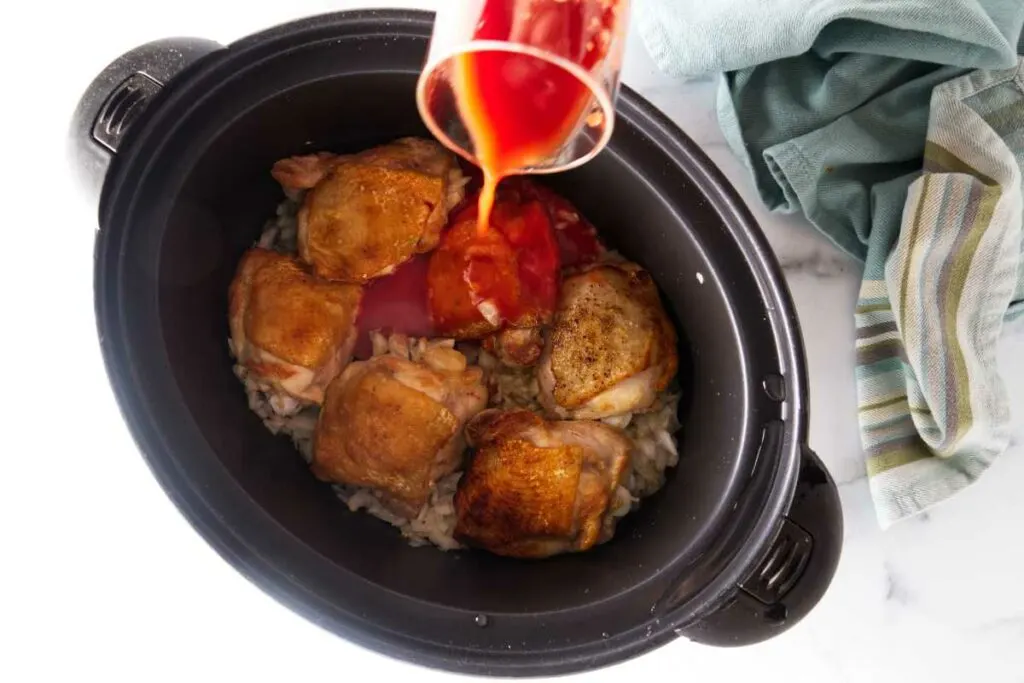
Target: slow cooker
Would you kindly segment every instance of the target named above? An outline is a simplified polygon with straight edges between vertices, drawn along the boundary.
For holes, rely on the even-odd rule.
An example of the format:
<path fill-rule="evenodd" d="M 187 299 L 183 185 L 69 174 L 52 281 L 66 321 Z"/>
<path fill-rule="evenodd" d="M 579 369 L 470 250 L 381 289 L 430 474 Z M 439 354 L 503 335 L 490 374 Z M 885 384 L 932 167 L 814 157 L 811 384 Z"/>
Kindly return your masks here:
<path fill-rule="evenodd" d="M 542 179 L 578 206 L 611 245 L 652 272 L 680 332 L 680 461 L 663 489 L 622 522 L 614 539 L 592 551 L 528 563 L 471 551 L 447 553 L 409 546 L 391 526 L 346 508 L 327 485 L 314 478 L 287 438 L 272 436 L 248 408 L 227 350 L 227 290 L 236 264 L 282 196 L 268 172 L 274 160 L 308 150 L 353 151 L 406 135 L 426 135 L 413 95 L 432 29 L 431 13 L 370 9 L 318 16 L 279 26 L 225 46 L 196 38 L 173 38 L 144 45 L 112 62 L 85 92 L 71 127 L 75 162 L 98 196 L 99 226 L 95 244 L 95 312 L 106 368 L 125 420 L 153 474 L 185 518 L 236 570 L 296 613 L 350 641 L 387 655 L 453 672 L 502 676 L 550 675 L 592 669 L 631 658 L 681 637 L 718 647 L 768 640 L 800 621 L 819 602 L 834 575 L 842 541 L 842 518 L 836 486 L 808 444 L 808 384 L 799 324 L 779 266 L 755 220 L 718 170 L 682 131 L 626 86 L 619 95 L 614 137 L 599 157 L 578 169 Z"/>

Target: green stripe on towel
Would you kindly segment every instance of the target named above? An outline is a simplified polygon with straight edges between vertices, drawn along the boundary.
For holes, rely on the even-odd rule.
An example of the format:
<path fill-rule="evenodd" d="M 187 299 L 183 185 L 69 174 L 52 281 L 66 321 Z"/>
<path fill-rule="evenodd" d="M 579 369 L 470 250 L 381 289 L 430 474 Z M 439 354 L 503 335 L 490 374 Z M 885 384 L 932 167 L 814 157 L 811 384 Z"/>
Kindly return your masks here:
<path fill-rule="evenodd" d="M 868 476 L 873 476 L 932 456 L 927 447 L 917 439 L 914 445 L 880 455 L 869 457 L 867 463 Z"/>
<path fill-rule="evenodd" d="M 1008 444 L 1008 412 L 1003 384 L 994 373 L 994 350 L 1018 277 L 1024 278 L 1021 223 L 1024 212 L 1020 169 L 1024 162 L 1024 148 L 1011 150 L 1001 137 L 1024 128 L 1024 93 L 1017 78 L 978 72 L 935 88 L 924 159 L 924 173 L 910 186 L 898 238 L 882 264 L 868 265 L 867 270 L 885 269 L 884 288 L 877 279 L 865 280 L 862 290 L 877 295 L 869 302 L 862 298 L 856 310 L 859 416 L 869 478 L 884 474 L 884 485 L 872 485 L 878 517 L 884 527 L 937 503 L 972 482 Z M 984 116 L 988 97 L 1004 100 L 1011 96 L 1016 103 L 990 108 L 1000 129 L 998 134 Z M 893 323 L 876 317 L 892 307 Z M 931 459 L 941 460 L 942 466 L 922 466 Z M 884 292 L 891 298 L 879 300 L 878 292 Z"/>

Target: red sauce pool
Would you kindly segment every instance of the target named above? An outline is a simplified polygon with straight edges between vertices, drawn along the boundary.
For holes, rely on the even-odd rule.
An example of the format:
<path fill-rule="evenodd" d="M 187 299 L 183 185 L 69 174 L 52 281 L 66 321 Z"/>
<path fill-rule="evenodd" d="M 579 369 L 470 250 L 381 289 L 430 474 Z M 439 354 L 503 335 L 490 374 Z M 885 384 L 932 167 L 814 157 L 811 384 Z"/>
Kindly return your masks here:
<path fill-rule="evenodd" d="M 435 335 L 427 302 L 427 290 L 426 277 L 429 260 L 429 254 L 419 255 L 399 266 L 393 274 L 374 280 L 365 287 L 360 312 L 357 321 L 358 336 L 354 354 L 357 358 L 364 359 L 373 355 L 369 334 L 372 330 L 380 330 L 386 334 L 397 333 L 420 337 L 431 337 Z"/>

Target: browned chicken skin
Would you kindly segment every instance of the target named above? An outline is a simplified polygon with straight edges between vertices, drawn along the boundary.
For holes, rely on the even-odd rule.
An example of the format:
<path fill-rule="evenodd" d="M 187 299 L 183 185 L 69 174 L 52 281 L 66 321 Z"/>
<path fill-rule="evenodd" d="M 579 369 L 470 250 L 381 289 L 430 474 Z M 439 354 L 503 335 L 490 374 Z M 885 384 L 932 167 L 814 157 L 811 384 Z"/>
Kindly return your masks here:
<path fill-rule="evenodd" d="M 229 319 L 232 347 L 238 360 L 256 379 L 275 391 L 283 392 L 297 399 L 318 404 L 322 399 L 324 389 L 349 361 L 356 338 L 356 322 L 362 294 L 361 287 L 317 279 L 292 257 L 255 247 L 243 256 L 229 291 Z"/>
<path fill-rule="evenodd" d="M 584 551 L 611 538 L 615 527 L 614 502 L 629 468 L 631 443 L 619 430 L 601 423 L 581 421 L 549 422 L 527 410 L 483 411 L 466 426 L 467 439 L 475 451 L 454 495 L 457 520 L 455 534 L 460 540 L 504 556 L 534 559 L 567 552 Z"/>
<path fill-rule="evenodd" d="M 429 251 L 436 247 L 450 210 L 463 199 L 465 181 L 452 154 L 436 142 L 415 138 L 405 138 L 351 156 L 320 153 L 279 160 L 271 173 L 289 193 L 308 189 L 298 215 L 299 254 L 320 277 L 347 282 L 360 283 L 389 274 L 414 255 Z"/>
<path fill-rule="evenodd" d="M 397 139 L 389 144 L 371 148 L 355 154 L 343 155 L 323 151 L 310 154 L 290 157 L 276 161 L 271 170 L 271 175 L 285 190 L 293 193 L 313 188 L 341 163 L 352 160 L 387 168 L 417 170 L 426 174 L 439 177 L 457 168 L 453 158 L 449 155 L 434 141 L 412 137 Z"/>
<path fill-rule="evenodd" d="M 566 278 L 562 285 L 558 308 L 537 372 L 541 402 L 552 415 L 582 419 L 595 419 L 645 411 L 652 406 L 658 394 L 666 388 L 676 373 L 678 365 L 676 333 L 662 306 L 656 286 L 649 274 L 635 264 L 624 262 L 598 265 Z"/>
<path fill-rule="evenodd" d="M 482 341 L 482 347 L 506 365 L 514 367 L 528 367 L 534 365 L 539 359 L 543 351 L 544 341 L 540 327 L 520 328 L 507 327 L 486 337 Z"/>
<path fill-rule="evenodd" d="M 368 361 L 352 363 L 328 388 L 316 428 L 312 468 L 315 475 L 324 480 L 374 489 L 384 504 L 397 514 L 413 517 L 427 501 L 435 482 L 461 466 L 464 447 L 463 425 L 486 406 L 487 394 L 481 369 L 467 366 L 465 357 L 453 349 L 430 343 L 418 362 L 392 354 L 376 356 Z"/>
<path fill-rule="evenodd" d="M 278 161 L 273 165 L 271 172 L 272 177 L 291 195 L 313 188 L 317 184 L 336 166 L 342 161 L 351 157 L 338 155 L 328 152 L 319 152 L 313 154 L 289 157 Z"/>

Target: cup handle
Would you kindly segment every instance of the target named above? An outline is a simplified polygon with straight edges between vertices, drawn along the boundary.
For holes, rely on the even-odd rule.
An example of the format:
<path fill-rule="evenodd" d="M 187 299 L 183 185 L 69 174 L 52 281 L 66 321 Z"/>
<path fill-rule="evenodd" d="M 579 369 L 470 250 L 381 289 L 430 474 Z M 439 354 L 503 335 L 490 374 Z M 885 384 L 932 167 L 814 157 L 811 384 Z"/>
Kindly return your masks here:
<path fill-rule="evenodd" d="M 716 611 L 680 630 L 679 634 L 693 641 L 716 646 L 739 646 L 757 643 L 778 635 L 803 619 L 820 600 L 830 584 L 837 567 L 843 540 L 843 518 L 837 487 L 816 453 L 804 446 L 797 489 L 790 509 L 774 542 L 757 567 L 740 585 L 735 595 Z"/>
<path fill-rule="evenodd" d="M 72 164 L 81 182 L 94 198 L 99 196 L 110 163 L 120 148 L 131 126 L 172 78 L 201 58 L 224 47 L 211 40 L 181 37 L 158 40 L 141 45 L 114 60 L 95 78 L 82 95 L 72 117 L 68 143 Z"/>

